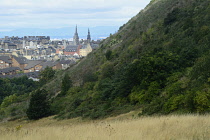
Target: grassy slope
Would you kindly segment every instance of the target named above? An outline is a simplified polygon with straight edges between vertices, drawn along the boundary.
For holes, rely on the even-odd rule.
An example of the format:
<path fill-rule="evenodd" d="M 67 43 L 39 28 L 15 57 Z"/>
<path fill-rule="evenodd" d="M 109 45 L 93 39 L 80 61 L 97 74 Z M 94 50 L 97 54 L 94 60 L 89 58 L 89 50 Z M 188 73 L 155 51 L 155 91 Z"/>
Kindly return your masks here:
<path fill-rule="evenodd" d="M 121 120 L 117 117 L 112 119 L 93 121 L 82 121 L 78 119 L 57 121 L 51 118 L 46 118 L 33 122 L 14 122 L 5 124 L 1 124 L 0 129 L 0 135 L 1 139 L 8 140 L 29 140 L 27 139 L 34 140 L 42 139 L 59 140 L 57 139 L 65 140 L 69 139 L 80 140 L 86 139 L 97 140 L 99 139 L 104 140 L 110 139 L 111 140 L 146 139 L 148 140 L 163 139 L 173 139 L 177 140 L 186 139 L 210 139 L 210 134 L 208 133 L 210 130 L 209 126 L 210 124 L 209 115 L 205 116 L 190 115 L 172 116 L 150 117 L 143 117 L 136 119 L 131 117 L 132 113 L 121 116 Z"/>

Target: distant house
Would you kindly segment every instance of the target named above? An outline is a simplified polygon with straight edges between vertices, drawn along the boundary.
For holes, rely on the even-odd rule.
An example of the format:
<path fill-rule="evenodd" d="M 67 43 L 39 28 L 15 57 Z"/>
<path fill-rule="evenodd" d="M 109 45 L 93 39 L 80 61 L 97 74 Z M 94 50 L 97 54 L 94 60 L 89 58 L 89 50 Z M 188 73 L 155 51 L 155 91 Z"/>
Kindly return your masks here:
<path fill-rule="evenodd" d="M 10 56 L 12 53 L 13 52 L 7 51 L 0 51 L 0 55 L 6 56 Z"/>
<path fill-rule="evenodd" d="M 61 58 L 57 55 L 56 55 L 52 57 L 53 61 L 59 60 Z"/>
<path fill-rule="evenodd" d="M 73 55 L 78 54 L 81 52 L 79 51 L 82 46 L 83 45 L 71 45 L 67 46 L 63 51 L 63 54 L 66 55 Z"/>
<path fill-rule="evenodd" d="M 16 74 L 21 71 L 23 71 L 18 67 L 8 67 L 10 68 L 0 69 L 0 75 L 12 75 Z"/>
<path fill-rule="evenodd" d="M 12 78 L 26 76 L 30 79 L 32 79 L 34 81 L 39 81 L 39 72 L 30 72 L 28 73 L 20 73 L 13 75 L 1 75 L 1 74 L 0 72 L 0 77 L 3 78 Z"/>
<path fill-rule="evenodd" d="M 63 55 L 63 52 L 64 48 L 59 48 L 57 49 L 56 50 L 56 54 L 59 55 Z"/>
<path fill-rule="evenodd" d="M 39 81 L 39 72 L 30 72 L 25 75 L 28 77 L 28 78 L 33 80 L 34 81 Z"/>
<path fill-rule="evenodd" d="M 27 65 L 24 69 L 24 73 L 35 72 L 35 71 L 39 71 L 43 68 L 42 67 L 41 63 L 45 62 L 43 61 L 29 60 L 31 61 L 27 61 Z"/>
<path fill-rule="evenodd" d="M 62 69 L 62 64 L 61 66 L 60 62 L 56 61 L 55 62 L 53 61 L 47 61 L 40 64 L 42 66 L 41 70 L 43 70 L 47 67 L 53 67 L 51 68 L 55 70 Z"/>
<path fill-rule="evenodd" d="M 0 56 L 0 69 L 9 68 L 7 67 L 12 67 L 12 60 L 11 62 L 12 59 L 8 56 Z"/>
<path fill-rule="evenodd" d="M 17 45 L 13 43 L 9 43 L 8 45 L 8 49 L 17 49 Z"/>
<path fill-rule="evenodd" d="M 62 67 L 62 69 L 66 69 L 71 65 L 77 63 L 73 60 L 61 60 L 60 63 Z"/>
<path fill-rule="evenodd" d="M 91 52 L 92 52 L 93 49 L 92 48 L 89 42 L 87 45 L 83 45 L 80 49 L 79 52 L 80 50 L 79 54 L 82 56 L 86 56 Z"/>
<path fill-rule="evenodd" d="M 12 56 L 12 66 L 15 67 L 19 67 L 23 72 L 24 70 L 24 69 L 27 65 L 27 59 L 24 57 L 20 57 Z"/>

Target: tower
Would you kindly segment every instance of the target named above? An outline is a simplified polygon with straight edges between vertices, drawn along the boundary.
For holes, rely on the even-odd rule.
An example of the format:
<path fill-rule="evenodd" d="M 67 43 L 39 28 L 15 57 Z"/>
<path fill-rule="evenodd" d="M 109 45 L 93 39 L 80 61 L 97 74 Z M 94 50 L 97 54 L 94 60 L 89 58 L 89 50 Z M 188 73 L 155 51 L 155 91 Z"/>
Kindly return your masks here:
<path fill-rule="evenodd" d="M 63 40 L 63 45 L 65 49 L 67 45 L 66 40 Z"/>
<path fill-rule="evenodd" d="M 75 45 L 79 45 L 79 37 L 77 31 L 77 27 L 76 25 L 75 33 L 73 39 L 73 44 Z"/>
<path fill-rule="evenodd" d="M 4 40 L 2 40 L 1 43 L 2 47 L 4 43 Z"/>
<path fill-rule="evenodd" d="M 91 41 L 90 31 L 88 27 L 88 29 L 87 42 L 89 45 Z"/>
<path fill-rule="evenodd" d="M 23 38 L 23 41 L 22 46 L 23 44 L 22 48 L 25 48 L 25 40 Z"/>

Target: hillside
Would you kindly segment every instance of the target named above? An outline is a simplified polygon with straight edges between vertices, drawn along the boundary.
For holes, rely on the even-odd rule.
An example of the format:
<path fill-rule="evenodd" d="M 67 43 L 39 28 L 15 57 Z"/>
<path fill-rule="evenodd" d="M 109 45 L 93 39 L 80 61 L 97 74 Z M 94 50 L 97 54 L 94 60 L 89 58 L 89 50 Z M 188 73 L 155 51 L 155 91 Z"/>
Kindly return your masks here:
<path fill-rule="evenodd" d="M 139 115 L 165 114 L 176 113 L 208 113 L 210 110 L 210 90 L 209 86 L 210 76 L 210 71 L 209 67 L 210 63 L 209 47 L 210 41 L 210 0 L 152 0 L 148 6 L 134 17 L 127 23 L 121 27 L 117 33 L 112 35 L 101 43 L 100 48 L 90 54 L 76 65 L 63 72 L 57 73 L 53 80 L 42 87 L 50 94 L 49 98 L 52 111 L 59 119 L 79 117 L 95 119 L 112 116 L 128 112 L 132 110 L 139 110 Z M 64 83 L 72 83 L 68 90 L 65 89 Z M 64 78 L 67 73 L 71 80 L 64 82 Z"/>

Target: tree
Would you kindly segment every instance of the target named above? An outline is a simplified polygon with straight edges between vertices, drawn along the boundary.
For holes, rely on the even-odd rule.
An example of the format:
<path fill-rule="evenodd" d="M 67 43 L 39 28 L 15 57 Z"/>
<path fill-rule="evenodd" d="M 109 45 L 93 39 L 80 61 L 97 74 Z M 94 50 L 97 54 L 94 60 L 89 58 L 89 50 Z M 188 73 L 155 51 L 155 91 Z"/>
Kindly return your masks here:
<path fill-rule="evenodd" d="M 40 82 L 44 84 L 45 83 L 54 77 L 55 73 L 55 70 L 54 70 L 50 67 L 47 66 L 40 74 Z"/>
<path fill-rule="evenodd" d="M 26 112 L 27 116 L 30 120 L 37 120 L 41 118 L 49 116 L 51 114 L 50 107 L 49 102 L 48 104 L 46 92 L 45 90 L 41 90 L 39 89 L 33 93 L 31 97 L 29 107 Z"/>
<path fill-rule="evenodd" d="M 198 91 L 197 90 L 196 95 L 194 99 L 195 106 L 198 113 L 204 113 L 209 112 L 210 108 L 210 104 L 209 99 L 210 99 L 210 95 L 209 91 Z"/>
<path fill-rule="evenodd" d="M 108 50 L 105 55 L 107 60 L 111 60 L 112 52 L 111 50 Z"/>
<path fill-rule="evenodd" d="M 65 95 L 67 92 L 72 86 L 72 82 L 68 74 L 66 73 L 63 78 L 62 80 L 61 91 L 61 95 Z"/>

